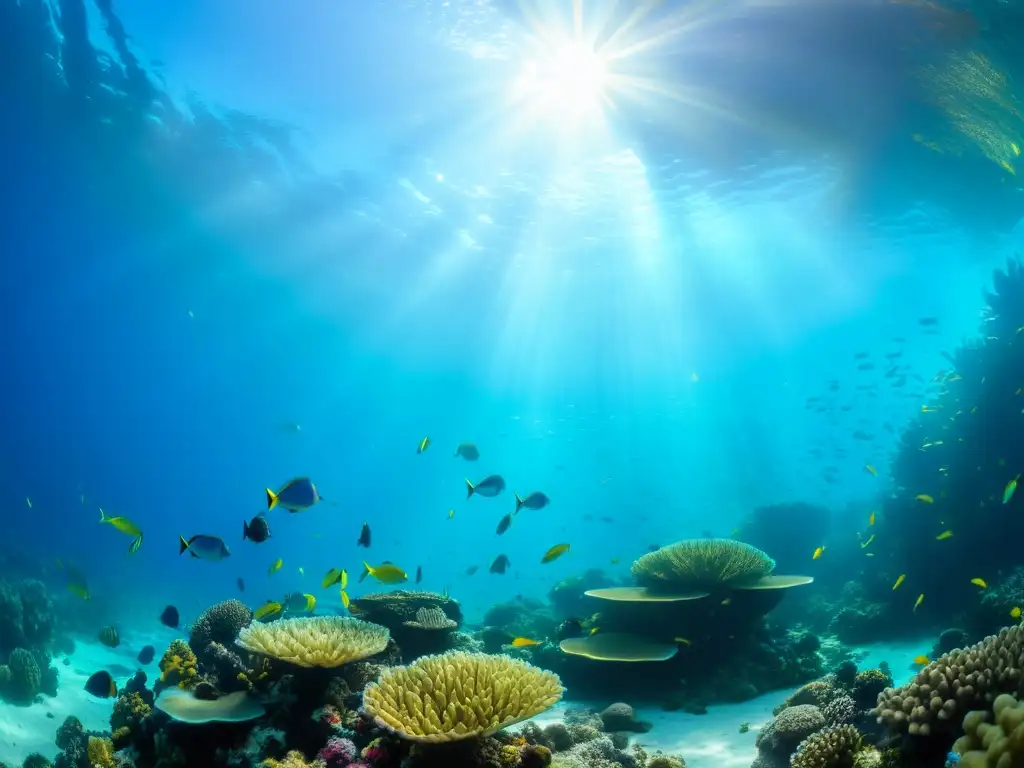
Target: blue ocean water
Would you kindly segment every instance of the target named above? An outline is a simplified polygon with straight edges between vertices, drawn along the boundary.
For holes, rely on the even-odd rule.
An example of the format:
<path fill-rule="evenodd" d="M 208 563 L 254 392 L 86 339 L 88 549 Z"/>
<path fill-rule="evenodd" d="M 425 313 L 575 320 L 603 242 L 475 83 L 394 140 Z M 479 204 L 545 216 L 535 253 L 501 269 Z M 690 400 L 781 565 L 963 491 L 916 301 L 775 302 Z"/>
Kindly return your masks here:
<path fill-rule="evenodd" d="M 253 607 L 291 591 L 315 592 L 325 608 L 341 605 L 318 585 L 326 569 L 394 561 L 411 573 L 422 566 L 422 589 L 452 590 L 472 618 L 516 594 L 541 597 L 559 580 L 595 567 L 624 578 L 632 560 L 652 546 L 704 535 L 727 536 L 755 506 L 805 500 L 860 519 L 880 490 L 865 463 L 885 474 L 899 431 L 922 401 L 877 383 L 881 369 L 857 372 L 854 355 L 903 350 L 902 366 L 928 380 L 944 364 L 940 354 L 977 331 L 981 289 L 1013 248 L 1021 185 L 968 130 L 951 122 L 928 76 L 977 44 L 980 23 L 967 10 L 903 3 L 658 4 L 645 14 L 608 4 L 408 3 L 138 2 L 21 0 L 4 4 L 2 93 L 4 306 L 3 550 L 13 572 L 40 573 L 60 593 L 70 563 L 88 580 L 91 618 L 134 626 L 175 602 L 188 620 L 216 600 L 238 595 Z M 523 68 L 576 36 L 615 52 L 597 105 L 572 109 L 557 70 L 541 72 L 538 92 L 518 93 Z M 326 502 L 302 513 L 270 512 L 271 540 L 259 546 L 241 539 L 242 523 L 265 507 L 265 491 L 301 474 L 314 478 Z M 216 564 L 178 555 L 178 536 L 222 535 L 232 556 Z M 500 538 L 494 529 L 518 493 L 547 492 L 551 506 L 521 513 Z M 145 533 L 142 547 L 129 556 L 130 538 L 99 523 L 99 509 L 131 518 Z M 501 473 L 510 486 L 499 498 L 466 498 L 464 483 Z M 838 380 L 848 409 L 821 414 L 806 404 Z M 475 464 L 452 456 L 463 440 L 480 446 Z M 564 541 L 571 553 L 541 566 L 543 552 Z M 498 553 L 513 563 L 503 577 L 486 572 Z M 355 546 L 363 522 L 374 531 L 370 551 Z M 923 316 L 941 319 L 934 334 L 918 322 Z M 1005 130 L 1002 151 L 1021 140 Z"/>

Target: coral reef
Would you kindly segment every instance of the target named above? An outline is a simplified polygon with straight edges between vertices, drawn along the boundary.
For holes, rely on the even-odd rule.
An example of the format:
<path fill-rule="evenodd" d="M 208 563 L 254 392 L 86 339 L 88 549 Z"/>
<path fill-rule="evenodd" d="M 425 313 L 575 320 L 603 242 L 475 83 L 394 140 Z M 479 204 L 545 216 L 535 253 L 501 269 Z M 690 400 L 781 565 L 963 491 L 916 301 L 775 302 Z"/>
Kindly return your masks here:
<path fill-rule="evenodd" d="M 363 707 L 379 726 L 392 730 L 409 740 L 430 743 L 453 741 L 491 734 L 547 710 L 561 698 L 563 689 L 557 676 L 512 658 L 479 654 L 448 653 L 436 656 L 422 657 L 409 666 L 386 669 L 378 682 L 367 687 L 364 693 Z"/>
<path fill-rule="evenodd" d="M 165 686 L 176 686 L 184 690 L 192 690 L 199 681 L 198 670 L 198 659 L 188 644 L 180 639 L 172 640 L 168 649 L 164 654 L 159 664 L 161 675 L 158 688 Z"/>
<path fill-rule="evenodd" d="M 232 645 L 242 630 L 252 624 L 253 612 L 241 601 L 233 599 L 215 604 L 204 611 L 192 624 L 189 637 L 189 644 L 193 652 L 198 655 L 204 651 L 209 643 L 216 642 L 224 646 Z"/>
<path fill-rule="evenodd" d="M 855 753 L 862 747 L 862 736 L 853 725 L 842 725 L 825 728 L 811 735 L 799 745 L 791 760 L 791 768 L 837 768 L 852 767 Z"/>
<path fill-rule="evenodd" d="M 871 712 L 890 729 L 928 736 L 935 729 L 953 729 L 958 721 L 957 715 L 985 704 L 999 694 L 1017 691 L 1021 681 L 1021 669 L 1024 664 L 1024 630 L 1021 625 L 1016 625 L 967 648 L 944 655 L 922 668 L 910 683 L 899 689 L 886 688 L 878 697 L 877 707 Z"/>
<path fill-rule="evenodd" d="M 954 743 L 953 751 L 961 756 L 960 768 L 1017 768 L 1024 764 L 1024 705 L 1011 695 L 1001 694 L 995 698 L 991 712 L 984 710 L 968 712 L 963 721 L 964 735 Z M 985 722 L 991 713 L 995 723 Z"/>
<path fill-rule="evenodd" d="M 819 707 L 809 704 L 799 704 L 785 708 L 762 728 L 758 735 L 755 743 L 759 753 L 754 764 L 755 768 L 781 768 L 789 763 L 790 756 L 800 743 L 816 732 L 826 727 L 826 721 Z"/>
<path fill-rule="evenodd" d="M 637 720 L 634 715 L 633 707 L 626 703 L 618 702 L 609 706 L 599 714 L 605 731 L 618 731 L 644 733 L 650 730 L 652 726 L 649 722 Z"/>
<path fill-rule="evenodd" d="M 240 646 L 251 653 L 260 654 L 303 667 L 333 668 L 378 654 L 386 648 L 390 638 L 388 629 L 353 617 L 303 617 L 277 621 L 269 624 L 255 623 L 242 630 L 236 642 Z"/>

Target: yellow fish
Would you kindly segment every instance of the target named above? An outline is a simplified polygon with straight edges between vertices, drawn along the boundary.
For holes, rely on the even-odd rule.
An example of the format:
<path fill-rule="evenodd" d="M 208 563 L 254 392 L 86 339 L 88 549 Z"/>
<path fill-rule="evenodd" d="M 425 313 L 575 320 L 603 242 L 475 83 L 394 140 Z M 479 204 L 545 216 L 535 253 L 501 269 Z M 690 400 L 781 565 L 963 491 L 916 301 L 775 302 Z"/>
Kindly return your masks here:
<path fill-rule="evenodd" d="M 420 454 L 427 450 L 431 442 L 429 437 L 425 436 L 419 443 L 417 449 L 417 454 Z"/>
<path fill-rule="evenodd" d="M 268 575 L 272 575 L 281 569 L 283 565 L 283 558 L 278 558 L 269 566 L 268 571 Z"/>
<path fill-rule="evenodd" d="M 346 590 L 348 583 L 348 577 L 347 570 L 343 569 L 342 568 L 340 582 L 340 586 L 341 590 Z"/>
<path fill-rule="evenodd" d="M 350 607 L 350 598 L 345 590 L 341 590 L 340 594 L 341 600 L 343 606 L 347 611 Z"/>
<path fill-rule="evenodd" d="M 875 524 L 876 520 L 876 515 L 875 511 L 872 511 L 869 516 L 869 520 L 868 524 L 869 526 L 873 526 Z"/>
<path fill-rule="evenodd" d="M 1011 618 L 1017 620 L 1021 618 L 1022 614 L 1022 610 L 1019 606 L 1015 606 L 1015 607 L 1011 609 L 1010 614 Z"/>
<path fill-rule="evenodd" d="M 78 584 L 69 584 L 67 589 L 81 599 L 87 601 L 91 599 L 90 593 L 84 585 Z"/>
<path fill-rule="evenodd" d="M 511 645 L 516 648 L 526 647 L 539 645 L 541 642 L 525 637 L 517 637 L 512 640 Z"/>
<path fill-rule="evenodd" d="M 450 509 L 447 516 L 447 519 L 452 519 L 455 515 L 455 511 L 454 509 Z"/>
<path fill-rule="evenodd" d="M 936 540 L 945 540 L 950 538 L 953 536 L 953 532 L 948 529 L 936 536 Z"/>
<path fill-rule="evenodd" d="M 925 593 L 921 593 L 918 597 L 914 605 L 913 611 L 916 612 L 917 608 L 922 604 L 925 597 Z"/>
<path fill-rule="evenodd" d="M 324 576 L 321 583 L 322 588 L 328 588 L 342 581 L 343 576 L 345 573 L 342 569 L 332 568 Z M 342 585 L 342 589 L 344 589 L 346 585 Z"/>
<path fill-rule="evenodd" d="M 865 469 L 870 475 L 877 477 L 877 472 L 876 468 L 869 464 L 865 464 Z"/>
<path fill-rule="evenodd" d="M 812 560 L 816 560 L 821 557 L 825 550 L 825 546 L 820 546 L 815 549 L 812 556 Z"/>
<path fill-rule="evenodd" d="M 1009 481 L 1005 487 L 1003 495 L 1003 505 L 1007 504 L 1012 498 L 1015 492 L 1021 476 L 1019 473 L 1015 478 Z"/>
<path fill-rule="evenodd" d="M 371 566 L 364 561 L 364 567 L 366 570 L 366 574 L 372 576 L 382 583 L 387 584 L 397 584 L 406 582 L 408 579 L 406 572 L 399 567 L 391 563 L 384 563 L 376 567 Z"/>
<path fill-rule="evenodd" d="M 254 612 L 253 616 L 255 620 L 260 620 L 266 617 L 278 614 L 282 611 L 282 606 L 279 602 L 273 601 L 269 601 Z"/>
<path fill-rule="evenodd" d="M 893 585 L 892 590 L 895 591 L 904 581 L 906 577 L 906 574 L 900 574 Z"/>
<path fill-rule="evenodd" d="M 986 589 L 988 586 L 984 579 L 980 578 L 971 578 L 970 583 L 977 586 L 982 589 Z"/>
<path fill-rule="evenodd" d="M 308 612 L 314 611 L 316 604 L 316 598 L 311 594 L 305 594 L 303 595 L 306 599 L 306 606 L 305 610 Z"/>
<path fill-rule="evenodd" d="M 100 509 L 101 517 L 99 522 L 109 524 L 117 530 L 134 538 L 138 538 L 142 533 L 138 526 L 128 519 L 124 517 L 108 517 L 102 508 Z"/>
<path fill-rule="evenodd" d="M 692 641 L 684 637 L 678 636 L 673 638 L 674 642 L 688 646 L 692 646 Z"/>
<path fill-rule="evenodd" d="M 591 636 L 595 635 L 596 633 L 600 631 L 599 627 L 595 626 L 590 629 L 588 634 Z"/>
<path fill-rule="evenodd" d="M 933 497 L 927 494 L 918 494 L 915 498 L 919 501 L 930 504 L 934 503 Z"/>
<path fill-rule="evenodd" d="M 914 663 L 921 666 L 925 666 L 931 663 L 931 661 L 929 657 L 923 654 L 916 656 L 913 660 Z"/>
<path fill-rule="evenodd" d="M 554 561 L 564 554 L 570 551 L 570 544 L 566 543 L 561 543 L 553 546 L 544 554 L 540 563 L 545 564 Z"/>
<path fill-rule="evenodd" d="M 875 540 L 876 536 L 875 534 L 872 534 L 867 540 L 860 545 L 862 549 L 867 547 Z"/>
<path fill-rule="evenodd" d="M 932 413 L 937 411 L 939 407 L 930 407 L 922 404 L 921 409 L 921 413 Z"/>
<path fill-rule="evenodd" d="M 26 497 L 26 503 L 29 509 L 32 509 L 33 507 L 30 497 Z"/>

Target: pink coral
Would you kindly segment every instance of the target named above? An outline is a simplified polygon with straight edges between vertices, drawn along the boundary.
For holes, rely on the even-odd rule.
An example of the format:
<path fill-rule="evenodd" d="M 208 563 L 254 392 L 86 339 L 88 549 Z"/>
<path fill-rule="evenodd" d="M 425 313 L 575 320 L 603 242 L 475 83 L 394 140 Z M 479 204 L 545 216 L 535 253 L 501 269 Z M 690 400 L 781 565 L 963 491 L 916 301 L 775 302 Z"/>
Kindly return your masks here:
<path fill-rule="evenodd" d="M 385 762 L 388 756 L 388 752 L 386 748 L 379 738 L 370 741 L 370 744 L 362 750 L 361 757 L 369 763 Z"/>
<path fill-rule="evenodd" d="M 332 737 L 322 749 L 317 753 L 317 759 L 325 763 L 330 768 L 344 768 L 354 760 L 357 754 L 357 748 L 351 740 L 340 737 Z"/>
<path fill-rule="evenodd" d="M 328 704 L 314 712 L 313 718 L 319 722 L 332 727 L 339 727 L 342 723 L 342 719 L 340 711 L 334 705 Z"/>

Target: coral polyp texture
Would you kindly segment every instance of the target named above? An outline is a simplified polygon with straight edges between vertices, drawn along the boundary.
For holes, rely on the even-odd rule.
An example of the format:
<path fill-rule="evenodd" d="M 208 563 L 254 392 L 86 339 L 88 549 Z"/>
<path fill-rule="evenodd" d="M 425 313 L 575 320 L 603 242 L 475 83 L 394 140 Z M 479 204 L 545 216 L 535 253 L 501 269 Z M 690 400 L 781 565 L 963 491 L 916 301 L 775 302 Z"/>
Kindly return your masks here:
<path fill-rule="evenodd" d="M 842 725 L 823 729 L 811 735 L 799 745 L 791 760 L 791 768 L 840 768 L 853 765 L 855 753 L 862 747 L 862 736 L 853 725 Z"/>
<path fill-rule="evenodd" d="M 232 599 L 215 604 L 203 612 L 191 626 L 189 644 L 196 653 L 201 653 L 211 641 L 230 646 L 243 628 L 252 622 L 253 612 L 243 603 L 238 600 Z"/>
<path fill-rule="evenodd" d="M 422 657 L 410 665 L 386 669 L 377 683 L 369 685 L 364 693 L 363 708 L 378 724 L 409 740 L 426 743 L 442 743 L 489 735 L 548 710 L 561 699 L 564 689 L 558 676 L 507 656 L 455 652 Z"/>
<path fill-rule="evenodd" d="M 938 729 L 954 728 L 964 712 L 986 706 L 999 694 L 1017 691 L 1022 679 L 1024 663 L 1024 630 L 1018 624 L 965 649 L 956 650 L 937 659 L 922 669 L 910 683 L 898 689 L 887 688 L 879 696 L 877 706 L 872 712 L 880 722 L 897 731 L 906 731 L 912 734 L 927 735 Z"/>
<path fill-rule="evenodd" d="M 420 629 L 440 631 L 457 629 L 458 623 L 448 618 L 442 609 L 438 608 L 421 608 L 417 610 L 415 620 L 411 620 L 403 622 L 404 626 Z"/>
<path fill-rule="evenodd" d="M 1009 694 L 1002 694 L 993 701 L 993 711 L 971 711 L 963 719 L 964 736 L 954 742 L 953 751 L 961 756 L 960 767 L 965 768 L 987 768 L 992 765 L 1001 768 L 1015 768 L 1024 764 L 1024 704 Z M 995 723 L 987 722 L 990 715 L 994 715 Z"/>
<path fill-rule="evenodd" d="M 386 628 L 350 617 L 304 617 L 267 623 L 253 623 L 241 631 L 236 643 L 245 650 L 304 667 L 332 668 L 375 655 L 386 648 L 391 635 Z"/>

